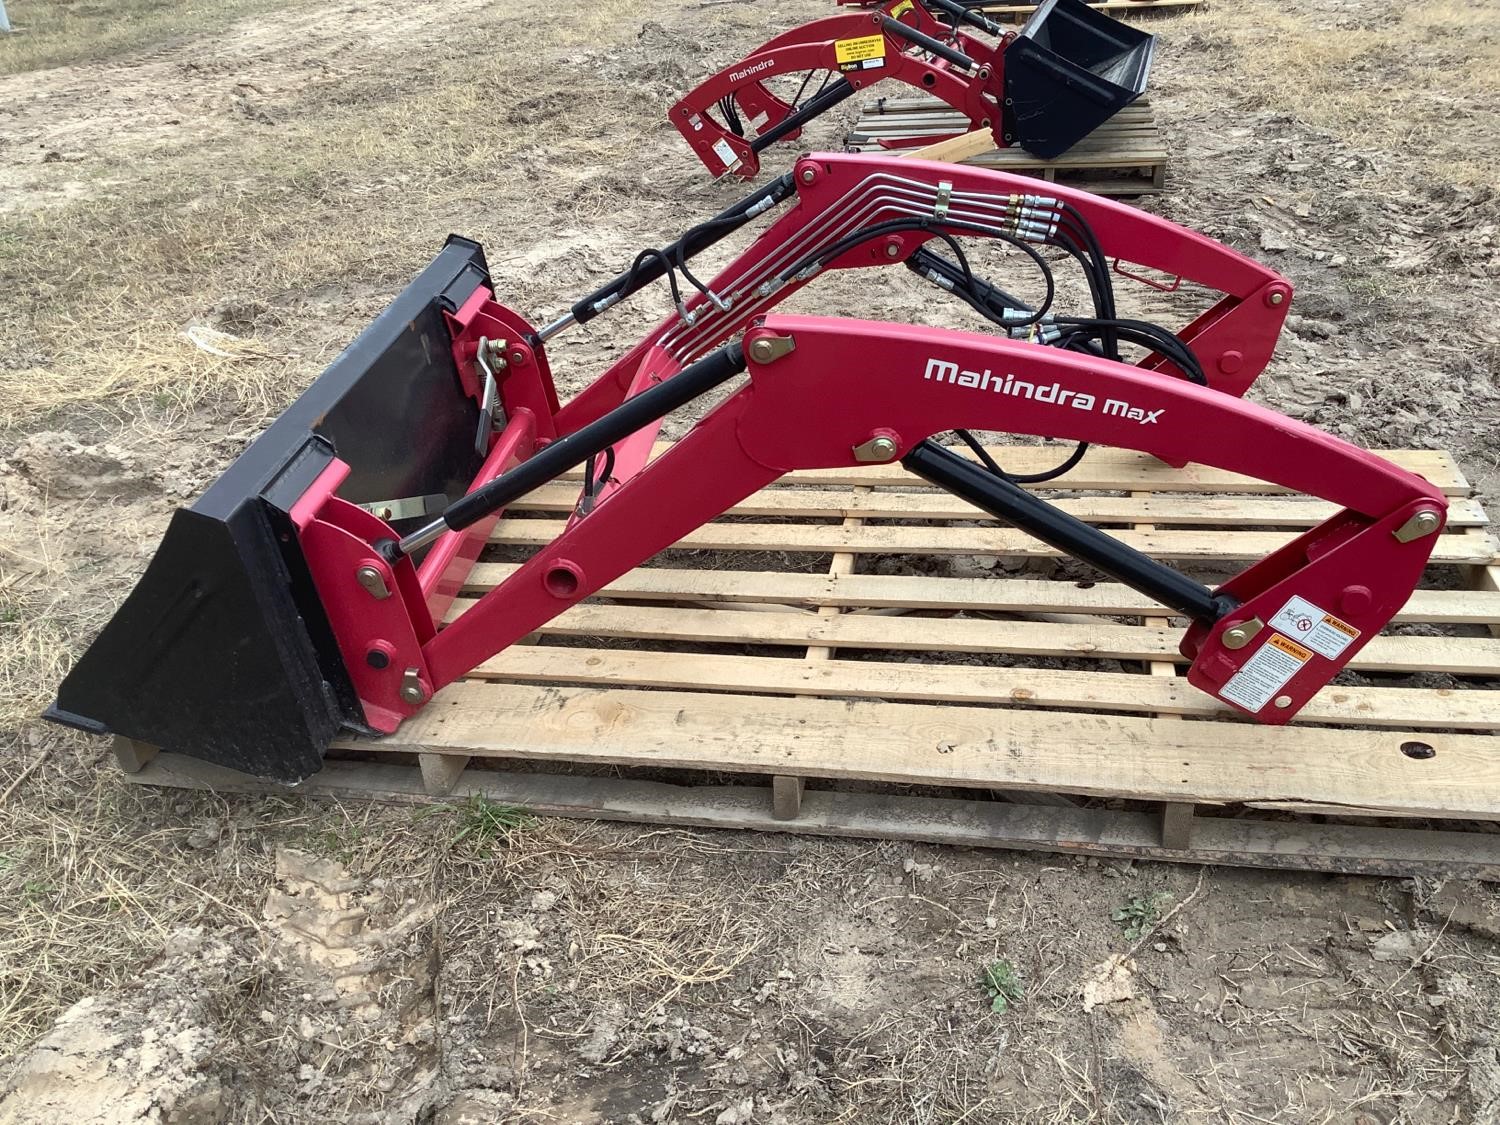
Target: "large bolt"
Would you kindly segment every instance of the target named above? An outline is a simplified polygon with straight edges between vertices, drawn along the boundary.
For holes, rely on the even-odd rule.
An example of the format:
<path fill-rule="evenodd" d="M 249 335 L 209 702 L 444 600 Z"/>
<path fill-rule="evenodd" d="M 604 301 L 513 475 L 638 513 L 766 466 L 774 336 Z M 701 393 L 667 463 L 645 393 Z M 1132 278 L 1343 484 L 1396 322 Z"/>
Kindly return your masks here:
<path fill-rule="evenodd" d="M 801 173 L 801 181 L 805 184 L 812 184 L 816 178 L 816 170 L 811 167 L 807 167 Z"/>
<path fill-rule="evenodd" d="M 888 258 L 895 258 L 900 254 L 901 248 L 901 243 L 895 239 L 887 243 L 885 253 Z"/>
<path fill-rule="evenodd" d="M 1269 294 L 1267 299 L 1269 304 L 1274 307 L 1279 306 L 1285 301 L 1285 293 L 1277 289 Z"/>
<path fill-rule="evenodd" d="M 752 342 L 750 349 L 751 358 L 758 363 L 765 364 L 771 362 L 774 357 L 774 349 L 769 340 L 763 337 Z"/>

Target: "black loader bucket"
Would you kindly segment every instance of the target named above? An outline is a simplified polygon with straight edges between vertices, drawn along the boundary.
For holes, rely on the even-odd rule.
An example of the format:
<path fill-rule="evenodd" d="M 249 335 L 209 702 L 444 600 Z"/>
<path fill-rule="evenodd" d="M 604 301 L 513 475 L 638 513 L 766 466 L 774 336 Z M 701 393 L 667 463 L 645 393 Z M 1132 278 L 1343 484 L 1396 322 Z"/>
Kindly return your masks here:
<path fill-rule="evenodd" d="M 490 279 L 480 245 L 454 236 L 431 264 L 228 469 L 191 508 L 176 511 L 143 578 L 61 684 L 47 718 L 95 734 L 115 734 L 259 776 L 292 781 L 317 771 L 327 742 L 342 728 L 363 729 L 364 717 L 294 530 L 291 510 L 336 457 L 351 467 L 336 495 L 354 504 L 441 494 L 450 501 L 462 496 L 482 464 L 475 442 L 480 406 L 463 391 L 442 312 L 454 310 Z"/>
<path fill-rule="evenodd" d="M 1142 94 L 1146 88 L 1156 37 L 1090 8 L 1083 0 L 1043 0 L 1004 53 L 1005 139 L 1044 159 L 1056 158 Z"/>

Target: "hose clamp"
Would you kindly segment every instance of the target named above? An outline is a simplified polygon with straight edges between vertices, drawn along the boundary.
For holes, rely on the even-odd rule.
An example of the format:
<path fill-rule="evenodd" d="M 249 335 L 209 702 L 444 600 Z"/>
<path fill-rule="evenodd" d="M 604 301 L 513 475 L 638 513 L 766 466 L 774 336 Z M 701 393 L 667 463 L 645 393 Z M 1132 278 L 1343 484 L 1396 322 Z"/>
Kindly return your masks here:
<path fill-rule="evenodd" d="M 937 190 L 937 195 L 933 210 L 933 216 L 935 220 L 940 221 L 946 217 L 949 207 L 953 186 L 952 182 L 944 180 L 939 182 Z"/>

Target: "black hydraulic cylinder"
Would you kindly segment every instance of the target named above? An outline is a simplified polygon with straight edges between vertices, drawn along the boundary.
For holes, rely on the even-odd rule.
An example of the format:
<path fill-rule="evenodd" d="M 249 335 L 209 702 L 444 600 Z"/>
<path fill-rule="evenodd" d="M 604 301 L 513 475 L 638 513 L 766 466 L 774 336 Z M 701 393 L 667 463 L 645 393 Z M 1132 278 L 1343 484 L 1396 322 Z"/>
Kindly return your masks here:
<path fill-rule="evenodd" d="M 967 23 L 982 30 L 991 35 L 1000 36 L 1004 34 L 1004 29 L 980 13 L 951 0 L 924 0 L 924 6 L 930 10 L 937 9 L 947 13 L 961 22 Z"/>
<path fill-rule="evenodd" d="M 578 465 L 636 431 L 746 370 L 746 363 L 741 343 L 731 342 L 695 362 L 671 378 L 632 397 L 593 422 L 545 447 L 520 465 L 450 505 L 440 519 L 449 528 L 457 531 L 500 509 Z"/>
<path fill-rule="evenodd" d="M 609 282 L 574 303 L 570 310 L 576 323 L 586 323 L 616 301 L 625 298 L 663 276 L 667 270 L 662 257 L 673 263 L 688 259 L 717 242 L 767 209 L 791 196 L 795 190 L 792 176 L 788 173 L 763 186 L 714 217 L 692 228 L 682 237 L 662 249 L 660 257 L 654 256 L 642 262 L 638 270 L 622 272 Z"/>
<path fill-rule="evenodd" d="M 1018 485 L 927 439 L 914 447 L 901 462 L 909 471 L 947 490 L 983 510 L 1019 528 L 1196 621 L 1211 626 L 1233 609 L 1236 603 L 1065 512 L 1058 509 Z"/>
<path fill-rule="evenodd" d="M 806 122 L 820 115 L 849 97 L 855 92 L 855 88 L 845 79 L 841 79 L 813 97 L 777 124 L 759 135 L 751 143 L 751 150 L 757 154 L 799 128 Z"/>
<path fill-rule="evenodd" d="M 887 33 L 904 39 L 936 56 L 944 59 L 965 72 L 975 67 L 975 61 L 961 51 L 885 15 L 882 19 L 882 27 Z"/>

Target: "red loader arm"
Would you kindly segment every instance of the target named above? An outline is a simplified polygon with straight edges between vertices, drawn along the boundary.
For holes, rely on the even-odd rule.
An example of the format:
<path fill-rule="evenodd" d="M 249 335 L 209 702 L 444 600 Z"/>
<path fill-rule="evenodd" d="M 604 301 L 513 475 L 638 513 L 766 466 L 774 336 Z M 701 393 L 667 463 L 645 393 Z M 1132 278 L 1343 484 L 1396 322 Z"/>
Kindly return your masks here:
<path fill-rule="evenodd" d="M 772 316 L 746 334 L 743 351 L 730 344 L 677 377 L 711 385 L 747 368 L 750 380 L 665 454 L 645 466 L 419 651 L 427 680 L 438 689 L 789 471 L 902 460 L 908 467 L 1158 597 L 1195 620 L 1183 644 L 1191 683 L 1266 723 L 1283 724 L 1389 621 L 1417 584 L 1444 519 L 1445 497 L 1425 481 L 1337 438 L 1243 400 L 1124 365 L 1020 342 L 930 328 L 815 317 Z M 1215 591 L 1208 591 L 1010 485 L 930 442 L 930 435 L 960 427 L 1051 435 L 1139 450 L 1161 458 L 1220 467 L 1328 499 L 1346 509 Z"/>
<path fill-rule="evenodd" d="M 889 78 L 938 97 L 970 119 L 970 129 L 991 128 L 1002 145 L 1003 56 L 999 48 L 940 25 L 922 6 L 909 0 L 890 0 L 876 8 L 824 18 L 780 34 L 698 85 L 670 108 L 669 119 L 715 177 L 732 174 L 748 180 L 759 174 L 759 153 L 774 142 L 799 137 L 801 124 L 869 85 Z M 775 96 L 764 84 L 769 78 L 808 72 L 825 72 L 841 76 L 798 108 Z M 745 136 L 745 125 L 758 131 L 754 139 Z"/>

